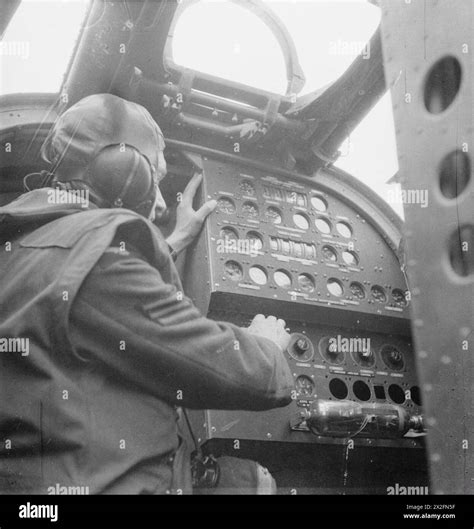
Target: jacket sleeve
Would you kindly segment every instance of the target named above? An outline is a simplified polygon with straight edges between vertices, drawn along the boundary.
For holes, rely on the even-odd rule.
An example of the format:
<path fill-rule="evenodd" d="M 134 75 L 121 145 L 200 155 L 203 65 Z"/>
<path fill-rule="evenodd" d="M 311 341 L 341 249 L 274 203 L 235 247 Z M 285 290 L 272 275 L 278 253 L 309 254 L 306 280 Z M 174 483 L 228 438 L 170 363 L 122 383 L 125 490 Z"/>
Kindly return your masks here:
<path fill-rule="evenodd" d="M 102 257 L 98 264 L 85 280 L 72 307 L 70 319 L 70 337 L 78 354 L 128 383 L 133 383 L 142 390 L 172 404 L 192 408 L 262 410 L 289 405 L 293 380 L 285 356 L 271 340 L 253 335 L 241 328 L 230 323 L 218 322 L 203 317 L 193 303 L 174 286 L 164 282 L 159 271 L 137 256 L 109 254 Z"/>

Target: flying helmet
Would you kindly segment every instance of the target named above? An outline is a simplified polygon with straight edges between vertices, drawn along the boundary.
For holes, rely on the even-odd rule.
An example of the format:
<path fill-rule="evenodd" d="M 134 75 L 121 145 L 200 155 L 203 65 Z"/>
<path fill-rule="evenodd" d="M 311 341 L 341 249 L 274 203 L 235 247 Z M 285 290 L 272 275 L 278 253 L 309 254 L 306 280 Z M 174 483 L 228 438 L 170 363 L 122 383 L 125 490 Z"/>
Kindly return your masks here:
<path fill-rule="evenodd" d="M 64 112 L 55 123 L 41 149 L 42 158 L 53 166 L 52 173 L 61 166 L 60 177 L 55 177 L 55 181 L 67 189 L 79 182 L 86 184 L 90 191 L 91 199 L 101 207 L 126 207 L 147 217 L 154 206 L 158 183 L 157 172 L 159 164 L 159 154 L 166 148 L 161 130 L 150 114 L 143 106 L 110 94 L 96 94 L 84 98 Z"/>

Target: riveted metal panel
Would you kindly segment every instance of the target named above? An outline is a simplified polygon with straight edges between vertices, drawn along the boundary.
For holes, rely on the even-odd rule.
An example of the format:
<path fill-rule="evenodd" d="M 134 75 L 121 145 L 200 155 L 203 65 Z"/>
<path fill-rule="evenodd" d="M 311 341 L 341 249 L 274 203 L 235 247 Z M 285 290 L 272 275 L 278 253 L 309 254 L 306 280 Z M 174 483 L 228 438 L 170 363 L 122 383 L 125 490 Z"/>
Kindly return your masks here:
<path fill-rule="evenodd" d="M 382 0 L 382 34 L 386 78 L 392 93 L 401 181 L 405 199 L 407 270 L 412 299 L 414 336 L 428 428 L 428 443 L 432 493 L 474 493 L 473 349 L 474 341 L 472 333 L 474 316 L 473 293 L 474 278 L 473 271 L 474 182 L 472 176 L 473 124 L 472 80 L 473 26 L 473 4 L 471 0 Z M 424 208 L 420 197 L 429 199 Z"/>

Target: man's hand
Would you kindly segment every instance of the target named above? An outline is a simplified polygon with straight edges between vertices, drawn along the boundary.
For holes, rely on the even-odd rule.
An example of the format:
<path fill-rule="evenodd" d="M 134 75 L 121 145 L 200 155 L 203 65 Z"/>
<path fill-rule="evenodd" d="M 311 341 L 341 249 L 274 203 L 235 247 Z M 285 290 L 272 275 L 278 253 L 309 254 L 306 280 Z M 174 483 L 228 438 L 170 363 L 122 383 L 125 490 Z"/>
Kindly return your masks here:
<path fill-rule="evenodd" d="M 167 243 L 178 253 L 187 247 L 199 233 L 204 222 L 207 217 L 215 208 L 217 204 L 217 200 L 211 200 L 207 202 L 196 212 L 193 208 L 193 201 L 198 188 L 202 181 L 202 174 L 196 173 L 189 182 L 182 195 L 182 199 L 177 208 L 176 213 L 176 225 L 174 230 L 167 239 Z"/>
<path fill-rule="evenodd" d="M 286 324 L 284 320 L 278 319 L 274 316 L 270 316 L 266 317 L 261 314 L 257 314 L 254 318 L 247 330 L 252 334 L 270 339 L 282 350 L 284 350 L 288 347 L 291 338 L 289 333 L 285 329 Z"/>

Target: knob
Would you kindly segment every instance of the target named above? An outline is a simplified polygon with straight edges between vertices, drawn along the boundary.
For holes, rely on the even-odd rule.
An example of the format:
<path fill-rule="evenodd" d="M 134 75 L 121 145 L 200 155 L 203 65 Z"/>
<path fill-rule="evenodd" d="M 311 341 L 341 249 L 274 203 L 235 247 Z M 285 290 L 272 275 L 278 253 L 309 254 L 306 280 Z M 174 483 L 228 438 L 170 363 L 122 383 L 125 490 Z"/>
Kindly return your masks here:
<path fill-rule="evenodd" d="M 302 354 L 303 354 L 309 350 L 310 346 L 310 345 L 307 339 L 303 338 L 299 338 L 295 343 L 295 348 L 297 353 Z"/>

